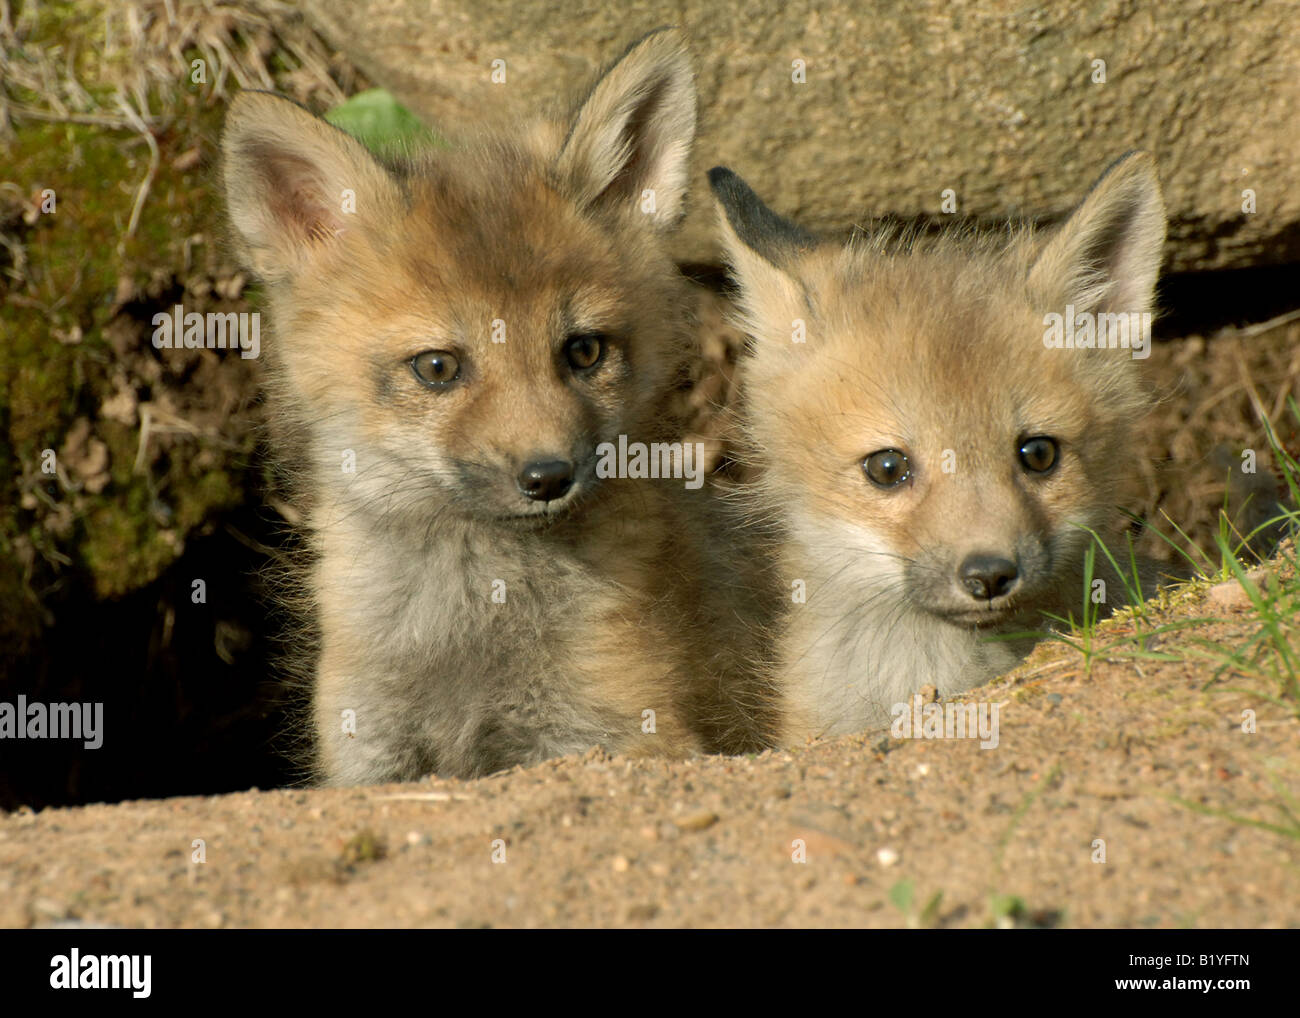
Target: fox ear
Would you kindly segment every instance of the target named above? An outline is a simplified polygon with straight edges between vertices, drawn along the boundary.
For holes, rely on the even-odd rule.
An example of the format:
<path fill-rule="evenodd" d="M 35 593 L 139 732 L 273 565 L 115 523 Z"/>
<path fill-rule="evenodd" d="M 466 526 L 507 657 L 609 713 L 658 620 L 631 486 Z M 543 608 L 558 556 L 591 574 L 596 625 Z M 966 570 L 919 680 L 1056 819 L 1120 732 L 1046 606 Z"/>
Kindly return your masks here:
<path fill-rule="evenodd" d="M 656 230 L 674 227 L 682 217 L 696 123 L 696 98 L 691 61 L 679 30 L 664 27 L 644 37 L 602 76 L 576 114 L 557 160 L 557 170 L 573 185 L 579 205 L 585 208 L 604 206 L 624 209 L 648 216 Z"/>
<path fill-rule="evenodd" d="M 1150 309 L 1161 262 L 1166 229 L 1165 211 L 1153 159 L 1147 152 L 1130 152 L 1116 161 L 1103 173 L 1084 200 L 1042 248 L 1029 274 L 1031 288 L 1054 305 L 1073 304 L 1080 311 L 1142 312 Z"/>
<path fill-rule="evenodd" d="M 401 204 L 398 185 L 357 140 L 287 99 L 263 91 L 238 94 L 228 110 L 222 140 L 224 186 L 230 218 L 249 265 L 263 278 L 277 278 L 294 273 L 356 223 L 356 216 L 370 219 Z"/>
<path fill-rule="evenodd" d="M 768 208 L 742 178 L 728 168 L 719 166 L 709 170 L 708 176 L 719 214 L 719 225 L 725 256 L 740 289 L 740 303 L 748 333 L 758 339 L 768 329 L 784 334 L 792 327 L 788 320 L 795 309 L 805 303 L 802 285 L 788 270 L 800 252 L 813 248 L 816 242 L 814 236 Z"/>

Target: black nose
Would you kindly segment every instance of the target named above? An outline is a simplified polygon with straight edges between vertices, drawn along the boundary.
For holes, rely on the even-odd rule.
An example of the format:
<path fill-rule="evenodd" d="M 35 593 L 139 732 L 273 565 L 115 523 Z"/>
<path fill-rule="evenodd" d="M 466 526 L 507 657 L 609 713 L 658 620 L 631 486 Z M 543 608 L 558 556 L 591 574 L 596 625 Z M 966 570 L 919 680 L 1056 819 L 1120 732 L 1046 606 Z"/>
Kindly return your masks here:
<path fill-rule="evenodd" d="M 976 553 L 969 556 L 963 561 L 958 570 L 958 575 L 962 584 L 972 597 L 978 600 L 991 600 L 1010 591 L 1018 579 L 1018 569 L 1014 562 L 1000 556 Z"/>
<path fill-rule="evenodd" d="M 573 463 L 566 461 L 552 460 L 531 462 L 525 465 L 518 476 L 517 483 L 521 492 L 530 498 L 540 501 L 551 501 L 559 498 L 569 491 L 573 482 Z"/>

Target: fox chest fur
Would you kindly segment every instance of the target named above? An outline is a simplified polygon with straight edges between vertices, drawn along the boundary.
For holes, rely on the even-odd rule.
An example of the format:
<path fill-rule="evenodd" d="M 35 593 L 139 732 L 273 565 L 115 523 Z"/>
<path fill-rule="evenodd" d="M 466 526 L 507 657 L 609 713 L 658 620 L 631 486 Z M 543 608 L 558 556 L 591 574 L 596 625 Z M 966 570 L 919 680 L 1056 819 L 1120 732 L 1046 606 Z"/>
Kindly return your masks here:
<path fill-rule="evenodd" d="M 603 745 L 631 752 L 682 754 L 696 745 L 670 694 L 687 679 L 680 645 L 654 635 L 646 620 L 664 614 L 640 585 L 625 585 L 589 557 L 598 551 L 578 532 L 565 535 L 504 535 L 454 523 L 406 540 L 348 522 L 324 530 L 316 580 L 323 637 L 315 698 L 322 770 L 344 781 L 374 781 L 420 773 L 476 775 Z M 624 555 L 656 557 L 655 535 L 625 533 Z"/>

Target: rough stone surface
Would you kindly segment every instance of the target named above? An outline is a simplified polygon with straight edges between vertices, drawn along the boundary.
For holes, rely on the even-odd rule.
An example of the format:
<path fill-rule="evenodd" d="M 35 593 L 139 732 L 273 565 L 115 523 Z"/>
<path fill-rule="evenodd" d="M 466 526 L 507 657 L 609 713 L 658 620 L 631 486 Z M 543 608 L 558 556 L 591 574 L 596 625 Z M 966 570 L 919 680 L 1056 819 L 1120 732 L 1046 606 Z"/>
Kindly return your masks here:
<path fill-rule="evenodd" d="M 1149 148 L 1158 158 L 1171 217 L 1170 269 L 1186 271 L 1300 260 L 1300 32 L 1290 0 L 1225 3 L 1140 3 L 1129 0 L 1069 0 L 1042 6 L 980 0 L 922 0 L 910 4 L 740 0 L 728 4 L 579 0 L 561 5 L 469 0 L 298 0 L 308 17 L 359 66 L 422 116 L 452 134 L 487 120 L 526 113 L 557 97 L 572 96 L 640 34 L 662 24 L 683 25 L 696 55 L 701 112 L 693 208 L 678 251 L 684 261 L 715 259 L 703 172 L 718 162 L 734 167 L 776 209 L 815 229 L 838 230 L 878 215 L 939 216 L 943 190 L 955 191 L 959 213 L 993 221 L 1014 214 L 1046 219 L 1068 210 L 1111 159 L 1132 148 Z M 1256 191 L 1257 212 L 1243 214 L 1243 189 Z M 505 83 L 491 82 L 495 60 L 505 60 Z M 1093 83 L 1094 60 L 1105 60 L 1105 84 Z M 806 83 L 791 81 L 795 60 L 804 61 Z"/>

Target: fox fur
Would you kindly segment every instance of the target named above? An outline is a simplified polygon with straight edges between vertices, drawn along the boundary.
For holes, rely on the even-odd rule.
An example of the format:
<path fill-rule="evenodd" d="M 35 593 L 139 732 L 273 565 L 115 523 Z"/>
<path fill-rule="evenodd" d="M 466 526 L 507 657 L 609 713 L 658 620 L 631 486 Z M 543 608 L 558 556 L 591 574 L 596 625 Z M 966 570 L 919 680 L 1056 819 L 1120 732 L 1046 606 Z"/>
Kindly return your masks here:
<path fill-rule="evenodd" d="M 1111 166 L 1065 223 L 1047 234 L 1026 228 L 992 235 L 951 230 L 936 237 L 879 233 L 843 244 L 818 238 L 770 211 L 738 176 L 721 166 L 711 172 L 726 256 L 739 289 L 737 325 L 752 339 L 752 353 L 742 362 L 740 426 L 756 479 L 741 496 L 751 521 L 774 528 L 774 554 L 785 606 L 769 674 L 785 708 L 784 742 L 886 725 L 893 706 L 928 684 L 947 696 L 975 687 L 1016 665 L 1034 640 L 1004 637 L 1045 629 L 1044 613 L 1078 615 L 1084 594 L 1084 555 L 1094 530 L 1125 561 L 1116 506 L 1136 456 L 1147 391 L 1131 349 L 1049 348 L 1045 339 L 1045 315 L 1072 307 L 1091 314 L 1151 312 L 1165 232 L 1165 216 L 1153 160 L 1133 152 Z M 867 470 L 873 454 L 893 450 L 891 479 L 906 466 L 906 476 L 889 488 L 874 482 Z M 1106 581 L 1104 608 L 1123 603 L 1124 589 L 1098 552 L 1097 576 Z"/>
<path fill-rule="evenodd" d="M 468 137 L 452 149 L 382 160 L 349 136 L 285 99 L 262 93 L 243 93 L 229 109 L 223 141 L 225 190 L 236 244 L 263 282 L 273 333 L 267 342 L 270 412 L 298 477 L 312 564 L 303 591 L 319 640 L 312 694 L 315 775 L 329 784 L 375 783 L 438 775 L 470 777 L 600 746 L 613 752 L 679 758 L 703 750 L 750 747 L 764 739 L 744 701 L 757 695 L 743 648 L 753 642 L 752 588 L 735 573 L 709 488 L 689 491 L 681 481 L 596 476 L 596 446 L 607 441 L 675 441 L 683 425 L 664 412 L 692 357 L 691 294 L 665 247 L 683 212 L 697 109 L 690 60 L 679 32 L 663 29 L 640 40 L 604 74 L 572 114 Z M 540 503 L 521 488 L 530 464 L 568 463 L 572 482 L 564 495 Z M 594 367 L 572 362 L 573 342 L 600 354 Z"/>

